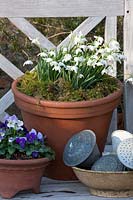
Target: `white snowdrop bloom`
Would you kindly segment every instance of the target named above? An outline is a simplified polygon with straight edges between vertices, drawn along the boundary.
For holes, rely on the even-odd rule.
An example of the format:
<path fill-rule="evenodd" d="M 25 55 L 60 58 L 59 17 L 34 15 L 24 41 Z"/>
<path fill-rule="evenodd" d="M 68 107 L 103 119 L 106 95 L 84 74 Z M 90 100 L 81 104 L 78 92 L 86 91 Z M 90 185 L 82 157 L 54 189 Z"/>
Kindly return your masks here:
<path fill-rule="evenodd" d="M 79 44 L 83 44 L 87 41 L 85 37 L 82 33 L 81 31 L 75 36 L 74 41 L 75 46 L 76 45 Z"/>
<path fill-rule="evenodd" d="M 114 51 L 116 51 L 120 49 L 120 47 L 119 43 L 115 40 L 111 40 L 109 43 L 109 48 Z"/>
<path fill-rule="evenodd" d="M 98 53 L 103 54 L 105 53 L 105 49 L 98 49 L 96 53 L 96 54 L 100 54 Z"/>
<path fill-rule="evenodd" d="M 79 62 L 83 62 L 84 60 L 83 56 L 79 56 L 81 57 L 74 57 L 74 61 L 76 62 L 77 65 Z"/>
<path fill-rule="evenodd" d="M 55 65 L 52 70 L 54 70 L 60 72 L 61 72 L 61 67 L 59 65 Z"/>
<path fill-rule="evenodd" d="M 80 48 L 77 48 L 75 52 L 76 54 L 76 55 L 80 53 L 84 53 L 83 52 Z"/>
<path fill-rule="evenodd" d="M 93 62 L 93 60 L 92 59 L 88 59 L 87 64 L 87 66 L 91 66 Z"/>
<path fill-rule="evenodd" d="M 63 53 L 66 53 L 68 50 L 65 46 L 63 49 Z"/>
<path fill-rule="evenodd" d="M 65 67 L 65 64 L 63 62 L 59 62 L 58 65 L 61 67 Z"/>
<path fill-rule="evenodd" d="M 50 62 L 51 67 L 52 66 L 55 66 L 59 64 L 55 61 L 54 61 Z"/>
<path fill-rule="evenodd" d="M 97 41 L 99 44 L 100 46 L 103 42 L 103 38 L 99 36 L 94 36 L 94 37 Z"/>
<path fill-rule="evenodd" d="M 55 51 L 51 51 L 53 50 L 49 51 L 49 55 L 52 56 L 54 56 L 55 58 L 56 54 Z"/>
<path fill-rule="evenodd" d="M 98 48 L 100 44 L 96 39 L 94 42 L 95 49 L 96 48 Z"/>
<path fill-rule="evenodd" d="M 30 60 L 28 60 L 24 62 L 23 65 L 23 66 L 28 65 L 33 65 L 33 62 Z"/>
<path fill-rule="evenodd" d="M 119 59 L 122 60 L 126 60 L 126 56 L 122 54 L 118 54 Z"/>
<path fill-rule="evenodd" d="M 90 57 L 94 60 L 98 60 L 99 58 L 95 53 L 94 55 Z"/>
<path fill-rule="evenodd" d="M 38 38 L 34 38 L 36 39 L 32 39 L 32 44 L 34 44 L 38 46 L 40 46 L 40 43 Z"/>
<path fill-rule="evenodd" d="M 48 57 L 48 54 L 44 52 L 39 53 L 37 56 L 44 57 Z"/>
<path fill-rule="evenodd" d="M 79 45 L 80 49 L 82 49 L 84 51 L 88 49 L 87 45 L 80 45 L 80 47 Z"/>
<path fill-rule="evenodd" d="M 47 63 L 49 63 L 53 61 L 53 59 L 51 58 L 47 58 L 45 59 Z"/>
<path fill-rule="evenodd" d="M 112 55 L 108 55 L 107 57 L 107 61 L 108 65 L 110 65 L 114 64 L 115 60 L 113 56 Z"/>
<path fill-rule="evenodd" d="M 97 48 L 96 47 L 92 45 L 88 45 L 88 49 L 92 51 L 93 51 Z"/>
<path fill-rule="evenodd" d="M 75 65 L 71 66 L 67 65 L 69 66 L 66 66 L 66 70 L 70 71 L 74 71 L 76 74 L 78 70 L 78 67 Z"/>
<path fill-rule="evenodd" d="M 66 54 L 64 57 L 63 62 L 65 62 L 70 61 L 72 57 L 71 54 Z"/>
<path fill-rule="evenodd" d="M 80 79 L 84 77 L 84 75 L 83 74 L 79 74 L 78 77 Z"/>

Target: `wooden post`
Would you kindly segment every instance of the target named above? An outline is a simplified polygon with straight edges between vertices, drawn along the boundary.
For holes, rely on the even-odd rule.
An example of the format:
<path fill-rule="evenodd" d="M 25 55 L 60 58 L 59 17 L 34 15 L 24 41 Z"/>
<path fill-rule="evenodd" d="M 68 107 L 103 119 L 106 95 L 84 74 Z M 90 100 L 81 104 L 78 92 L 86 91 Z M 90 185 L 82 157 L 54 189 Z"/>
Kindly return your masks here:
<path fill-rule="evenodd" d="M 117 39 L 117 17 L 106 17 L 105 28 L 105 42 L 108 42 L 112 39 Z M 107 144 L 111 144 L 111 135 L 114 130 L 117 130 L 117 109 L 115 109 L 113 113 L 113 114 L 110 126 L 108 135 L 107 140 Z M 113 69 L 113 74 L 109 74 L 111 75 L 115 77 L 116 77 L 117 71 L 116 64 L 114 64 Z"/>
<path fill-rule="evenodd" d="M 125 129 L 133 133 L 133 84 L 130 82 L 126 80 L 132 76 L 133 76 L 133 0 L 125 0 L 125 9 L 124 26 L 124 53 L 126 57 L 126 59 L 124 63 L 124 77 L 125 81 L 124 92 L 124 99 L 125 121 Z"/>

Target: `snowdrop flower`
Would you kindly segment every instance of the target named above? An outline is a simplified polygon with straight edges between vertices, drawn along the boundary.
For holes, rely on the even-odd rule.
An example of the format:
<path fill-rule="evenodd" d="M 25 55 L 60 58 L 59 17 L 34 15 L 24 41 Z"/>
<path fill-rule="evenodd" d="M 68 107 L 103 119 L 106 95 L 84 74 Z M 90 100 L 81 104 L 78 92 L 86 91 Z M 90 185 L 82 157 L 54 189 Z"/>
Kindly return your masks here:
<path fill-rule="evenodd" d="M 107 57 L 107 61 L 108 65 L 110 65 L 114 64 L 115 60 L 113 56 L 112 55 L 108 55 Z"/>
<path fill-rule="evenodd" d="M 66 53 L 68 50 L 65 46 L 63 49 L 63 53 Z"/>
<path fill-rule="evenodd" d="M 55 57 L 56 55 L 55 51 L 51 51 L 53 50 L 49 51 L 49 55 Z"/>
<path fill-rule="evenodd" d="M 83 56 L 79 57 L 74 57 L 74 61 L 76 62 L 77 65 L 79 62 L 83 62 L 84 60 Z"/>
<path fill-rule="evenodd" d="M 88 48 L 90 51 L 94 51 L 96 48 L 96 46 L 90 45 L 88 45 Z"/>
<path fill-rule="evenodd" d="M 50 63 L 54 60 L 51 58 L 47 58 L 44 60 L 48 63 Z"/>
<path fill-rule="evenodd" d="M 63 62 L 65 62 L 70 61 L 72 57 L 71 54 L 66 54 L 64 57 Z"/>
<path fill-rule="evenodd" d="M 87 50 L 88 46 L 87 48 L 87 45 L 80 45 L 80 47 L 79 45 L 80 49 L 84 50 L 83 51 Z"/>
<path fill-rule="evenodd" d="M 99 44 L 100 46 L 103 42 L 103 38 L 99 36 L 94 36 L 94 37 Z"/>
<path fill-rule="evenodd" d="M 30 39 L 32 40 L 32 44 L 34 44 L 38 46 L 40 46 L 40 43 L 38 38 L 34 38 L 36 39 Z"/>
<path fill-rule="evenodd" d="M 70 71 L 74 71 L 76 74 L 78 70 L 78 67 L 74 65 L 75 66 L 66 66 L 66 70 Z"/>
<path fill-rule="evenodd" d="M 44 57 L 48 57 L 47 53 L 43 52 L 40 53 L 36 56 Z"/>
<path fill-rule="evenodd" d="M 59 62 L 58 64 L 60 67 L 64 67 L 65 69 L 65 64 L 63 62 Z"/>
<path fill-rule="evenodd" d="M 80 79 L 84 77 L 84 75 L 83 74 L 79 74 L 78 77 Z"/>
<path fill-rule="evenodd" d="M 23 65 L 23 66 L 28 65 L 33 65 L 33 62 L 30 60 L 28 60 L 24 62 Z"/>
<path fill-rule="evenodd" d="M 76 54 L 76 55 L 80 53 L 84 53 L 83 52 L 80 48 L 77 48 L 75 52 Z"/>
<path fill-rule="evenodd" d="M 52 66 L 55 66 L 59 64 L 55 61 L 54 61 L 50 62 L 51 67 Z"/>
<path fill-rule="evenodd" d="M 120 47 L 119 43 L 115 40 L 111 40 L 109 43 L 109 48 L 114 51 L 118 51 L 120 48 Z"/>
<path fill-rule="evenodd" d="M 61 70 L 61 67 L 59 65 L 55 65 L 52 70 L 58 71 L 60 74 Z"/>
<path fill-rule="evenodd" d="M 74 43 L 75 45 L 79 44 L 83 44 L 87 41 L 85 37 L 82 33 L 83 32 L 79 32 L 75 37 L 74 39 Z"/>
<path fill-rule="evenodd" d="M 93 62 L 93 60 L 92 59 L 88 59 L 87 64 L 87 66 L 91 66 Z"/>

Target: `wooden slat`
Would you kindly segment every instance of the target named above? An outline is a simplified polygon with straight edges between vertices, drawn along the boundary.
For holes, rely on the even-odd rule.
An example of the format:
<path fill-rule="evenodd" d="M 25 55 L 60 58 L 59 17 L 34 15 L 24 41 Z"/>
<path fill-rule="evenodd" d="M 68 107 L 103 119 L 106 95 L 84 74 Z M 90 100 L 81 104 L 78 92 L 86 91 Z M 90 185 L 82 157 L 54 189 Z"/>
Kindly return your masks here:
<path fill-rule="evenodd" d="M 2 112 L 4 113 L 0 114 L 0 122 L 4 122 L 4 117 L 5 117 L 7 113 L 6 112 Z"/>
<path fill-rule="evenodd" d="M 124 0 L 81 0 L 73 0 L 69 1 L 63 0 L 21 0 L 0 0 L 0 17 L 66 17 L 87 16 L 104 16 L 102 15 L 111 16 L 116 16 L 123 15 L 124 13 Z"/>
<path fill-rule="evenodd" d="M 104 19 L 104 17 L 90 17 L 88 18 L 79 25 L 73 32 L 73 34 L 79 33 L 80 31 L 84 34 L 82 35 L 87 35 L 92 29 Z M 68 44 L 70 40 L 70 37 L 69 36 L 66 38 L 59 44 L 57 49 L 58 49 L 62 46 L 64 46 Z"/>
<path fill-rule="evenodd" d="M 126 59 L 124 63 L 124 77 L 125 81 L 124 96 L 124 112 L 125 118 L 124 122 L 125 122 L 125 129 L 133 133 L 133 95 L 133 85 L 125 79 L 128 79 L 131 75 L 133 78 L 133 1 L 131 0 L 125 0 L 125 9 L 124 26 L 124 53 L 126 57 Z"/>
<path fill-rule="evenodd" d="M 55 48 L 55 45 L 51 42 L 41 33 L 31 24 L 25 19 L 23 18 L 9 18 L 10 21 L 25 34 L 29 39 L 33 39 L 38 38 L 39 42 L 40 42 L 40 46 L 43 48 L 52 49 L 50 48 Z"/>
<path fill-rule="evenodd" d="M 105 26 L 105 42 L 109 42 L 112 39 L 116 39 L 117 37 L 117 17 L 106 17 Z M 114 130 L 117 130 L 117 108 L 113 113 L 112 120 L 110 126 L 107 140 L 107 144 L 111 144 L 111 135 Z M 113 73 L 109 74 L 111 75 L 115 77 L 116 77 L 117 70 L 116 68 L 116 64 L 114 64 L 113 69 Z"/>
<path fill-rule="evenodd" d="M 22 71 L 21 71 L 7 59 L 2 55 L 0 53 L 0 69 L 1 69 L 8 74 L 11 78 L 16 79 L 24 74 L 23 73 Z"/>
<path fill-rule="evenodd" d="M 57 181 L 45 178 L 42 179 L 41 192 L 38 194 L 34 194 L 25 191 L 24 193 L 18 194 L 15 196 L 15 200 L 20 200 L 24 199 L 33 200 L 55 200 L 104 200 L 108 198 L 94 196 L 90 194 L 88 188 L 78 181 L 63 181 Z M 129 200 L 133 198 L 128 197 L 126 198 L 119 198 L 119 200 Z M 118 200 L 118 198 L 109 198 L 109 200 Z M 0 199 L 1 200 L 1 197 Z"/>
<path fill-rule="evenodd" d="M 14 98 L 11 90 L 9 90 L 0 100 L 0 115 L 3 114 L 4 111 L 14 102 Z"/>

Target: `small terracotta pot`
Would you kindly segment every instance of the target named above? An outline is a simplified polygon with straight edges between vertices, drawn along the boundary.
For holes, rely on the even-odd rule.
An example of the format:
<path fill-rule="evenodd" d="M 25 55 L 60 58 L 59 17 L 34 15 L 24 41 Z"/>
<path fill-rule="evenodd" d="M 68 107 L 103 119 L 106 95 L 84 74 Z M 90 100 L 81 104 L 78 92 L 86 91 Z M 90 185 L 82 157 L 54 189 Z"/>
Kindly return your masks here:
<path fill-rule="evenodd" d="M 95 100 L 88 101 L 72 102 L 66 102 L 46 101 L 37 99 L 26 95 L 18 91 L 16 86 L 19 80 L 15 80 L 12 85 L 12 92 L 13 90 L 16 105 L 20 108 L 23 118 L 25 124 L 28 129 L 34 128 L 41 132 L 46 134 L 48 138 L 49 144 L 55 151 L 56 155 L 56 160 L 52 162 L 51 166 L 47 170 L 47 176 L 51 178 L 57 179 L 68 180 L 75 179 L 75 175 L 72 171 L 72 169 L 64 165 L 63 160 L 63 154 L 64 148 L 68 140 L 76 133 L 85 129 L 89 129 L 95 132 L 98 146 L 100 151 L 102 152 L 104 148 L 112 115 L 113 110 L 116 108 L 120 101 L 122 92 L 122 85 L 119 81 L 120 89 L 115 92 L 107 97 Z"/>
<path fill-rule="evenodd" d="M 11 198 L 19 192 L 25 190 L 29 190 L 30 188 L 33 192 L 34 193 L 39 193 L 40 191 L 40 187 L 41 179 L 44 173 L 45 167 L 48 165 L 49 161 L 47 158 L 41 158 L 41 159 L 21 160 L 12 160 L 0 159 L 0 195 L 4 198 Z"/>

